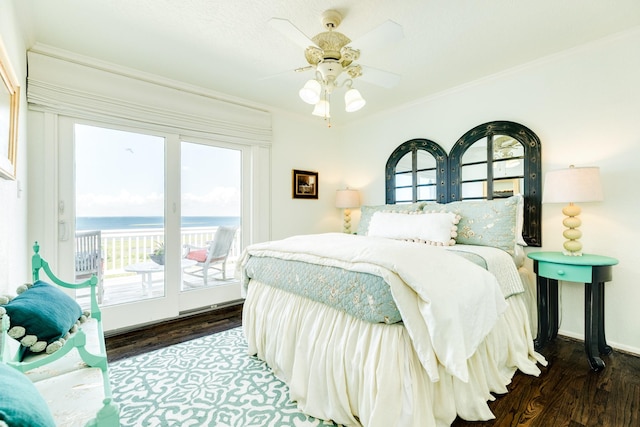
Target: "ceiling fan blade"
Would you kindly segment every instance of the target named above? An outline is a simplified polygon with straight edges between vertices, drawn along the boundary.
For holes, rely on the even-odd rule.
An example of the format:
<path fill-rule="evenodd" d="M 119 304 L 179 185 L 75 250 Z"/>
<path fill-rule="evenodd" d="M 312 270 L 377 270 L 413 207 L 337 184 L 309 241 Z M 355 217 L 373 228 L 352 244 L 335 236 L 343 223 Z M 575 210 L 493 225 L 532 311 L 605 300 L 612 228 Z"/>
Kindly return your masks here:
<path fill-rule="evenodd" d="M 280 72 L 266 76 L 265 76 L 258 78 L 258 81 L 268 80 L 274 78 L 278 78 L 284 76 L 290 75 L 292 72 L 297 73 L 305 72 L 313 69 L 314 67 L 310 65 L 308 66 L 304 66 L 296 68 L 295 69 L 282 72 Z"/>
<path fill-rule="evenodd" d="M 349 45 L 360 50 L 362 52 L 372 52 L 385 46 L 396 42 L 404 38 L 402 26 L 391 20 L 387 20 L 387 21 L 350 43 Z"/>
<path fill-rule="evenodd" d="M 310 70 L 316 67 L 312 66 L 313 65 L 307 65 L 309 66 L 305 66 L 294 69 L 294 72 L 298 73 L 301 72 L 305 72 Z"/>
<path fill-rule="evenodd" d="M 400 75 L 386 71 L 377 69 L 370 67 L 361 65 L 362 69 L 362 75 L 358 79 L 366 82 L 380 86 L 386 88 L 393 88 L 399 83 L 400 79 Z"/>
<path fill-rule="evenodd" d="M 304 49 L 310 46 L 315 46 L 315 43 L 303 33 L 295 26 L 289 21 L 285 19 L 279 18 L 271 18 L 268 22 L 270 26 L 278 31 L 287 37 L 291 40 L 296 44 Z"/>

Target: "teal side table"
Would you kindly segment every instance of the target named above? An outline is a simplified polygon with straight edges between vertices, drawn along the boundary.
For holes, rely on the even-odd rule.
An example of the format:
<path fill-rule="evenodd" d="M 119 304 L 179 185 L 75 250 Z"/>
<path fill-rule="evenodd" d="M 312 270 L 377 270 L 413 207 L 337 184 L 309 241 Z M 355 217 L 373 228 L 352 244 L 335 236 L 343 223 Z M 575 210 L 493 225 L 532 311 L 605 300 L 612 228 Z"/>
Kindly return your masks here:
<path fill-rule="evenodd" d="M 568 256 L 560 252 L 532 252 L 527 255 L 534 261 L 534 271 L 537 277 L 538 334 L 534 342 L 536 350 L 542 349 L 548 342 L 556 337 L 559 328 L 558 319 L 558 280 L 585 283 L 585 349 L 591 370 L 598 371 L 605 367 L 605 362 L 598 356 L 611 354 L 612 348 L 606 344 L 604 321 L 604 312 L 605 282 L 612 281 L 612 266 L 618 264 L 618 260 L 610 257 L 587 254 L 580 256 Z"/>

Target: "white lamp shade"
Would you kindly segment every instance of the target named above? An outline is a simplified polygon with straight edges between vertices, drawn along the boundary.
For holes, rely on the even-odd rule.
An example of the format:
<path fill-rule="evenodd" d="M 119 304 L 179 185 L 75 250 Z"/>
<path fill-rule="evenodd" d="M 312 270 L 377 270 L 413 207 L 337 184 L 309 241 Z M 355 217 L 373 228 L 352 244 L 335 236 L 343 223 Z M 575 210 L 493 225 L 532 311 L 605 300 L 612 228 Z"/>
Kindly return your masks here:
<path fill-rule="evenodd" d="M 330 105 L 328 101 L 326 100 L 319 100 L 315 105 L 315 107 L 312 113 L 313 115 L 328 118 L 330 117 Z"/>
<path fill-rule="evenodd" d="M 345 108 L 347 112 L 354 112 L 359 110 L 367 103 L 362 97 L 360 93 L 357 89 L 352 89 L 348 90 L 345 94 Z"/>
<path fill-rule="evenodd" d="M 316 104 L 320 100 L 321 88 L 320 83 L 316 80 L 311 79 L 307 81 L 302 89 L 300 89 L 299 94 L 300 98 L 305 102 L 312 105 Z"/>
<path fill-rule="evenodd" d="M 598 167 L 575 167 L 571 166 L 570 168 L 547 172 L 545 179 L 542 202 L 545 203 L 567 203 L 594 202 L 603 200 L 603 191 Z"/>
<path fill-rule="evenodd" d="M 336 208 L 355 208 L 360 206 L 360 198 L 358 190 L 348 189 L 343 190 L 337 190 L 336 195 Z"/>

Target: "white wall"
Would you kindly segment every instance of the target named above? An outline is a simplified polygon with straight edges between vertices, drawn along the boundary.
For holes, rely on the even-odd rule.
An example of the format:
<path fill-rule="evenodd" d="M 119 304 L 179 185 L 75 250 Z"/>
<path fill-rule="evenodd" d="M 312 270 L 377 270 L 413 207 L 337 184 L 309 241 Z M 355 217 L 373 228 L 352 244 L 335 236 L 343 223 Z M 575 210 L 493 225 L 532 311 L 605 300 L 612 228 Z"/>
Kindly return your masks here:
<path fill-rule="evenodd" d="M 21 92 L 18 137 L 17 166 L 17 181 L 0 179 L 0 293 L 15 293 L 17 286 L 29 280 L 30 276 L 28 264 L 30 252 L 29 245 L 27 241 L 27 194 L 26 190 L 27 162 L 26 102 L 25 93 L 26 67 L 25 44 L 20 31 L 16 26 L 17 20 L 11 2 L 1 1 L 0 6 L 0 35 L 19 83 Z"/>
<path fill-rule="evenodd" d="M 638 184 L 640 179 L 640 55 L 640 27 L 633 30 L 469 84 L 385 114 L 355 123 L 341 130 L 348 162 L 344 174 L 347 180 L 363 180 L 362 193 L 365 204 L 384 204 L 384 168 L 387 158 L 396 147 L 408 139 L 422 137 L 434 140 L 448 150 L 462 134 L 476 125 L 495 120 L 509 120 L 521 123 L 533 130 L 540 138 L 542 145 L 543 172 L 566 167 L 570 164 L 601 167 L 605 197 L 604 203 L 583 203 L 582 226 L 584 252 L 618 257 L 620 264 L 613 269 L 613 281 L 606 285 L 606 329 L 608 342 L 613 346 L 640 354 L 640 319 L 636 311 L 640 294 L 635 268 L 640 266 L 640 253 L 636 247 L 640 234 L 634 223 L 640 208 Z M 582 284 L 563 283 L 561 287 L 562 320 L 560 334 L 582 338 L 584 333 L 583 311 L 584 291 Z M 543 210 L 543 247 L 527 250 L 560 250 L 563 241 L 561 205 L 544 205 Z"/>
<path fill-rule="evenodd" d="M 344 180 L 345 161 L 341 152 L 340 133 L 338 129 L 325 126 L 320 119 L 311 116 L 305 117 L 279 112 L 273 112 L 272 119 L 273 138 L 272 149 L 272 239 L 278 239 L 297 234 L 304 234 L 342 231 L 341 211 L 335 207 L 335 191 L 354 184 Z M 319 175 L 318 199 L 292 199 L 292 169 L 317 171 Z"/>

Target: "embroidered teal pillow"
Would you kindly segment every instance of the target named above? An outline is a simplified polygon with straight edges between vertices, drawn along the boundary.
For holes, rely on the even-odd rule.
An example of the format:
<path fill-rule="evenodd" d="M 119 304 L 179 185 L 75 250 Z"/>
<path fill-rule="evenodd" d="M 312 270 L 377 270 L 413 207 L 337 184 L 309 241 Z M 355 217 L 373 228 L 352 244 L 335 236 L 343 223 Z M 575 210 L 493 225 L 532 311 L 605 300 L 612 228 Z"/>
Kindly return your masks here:
<path fill-rule="evenodd" d="M 51 413 L 44 399 L 33 384 L 26 375 L 11 367 L 3 363 L 0 363 L 0 377 L 1 381 L 0 394 L 0 425 L 3 421 L 7 426 L 34 427 L 55 427 L 55 422 Z"/>
<path fill-rule="evenodd" d="M 361 206 L 361 215 L 357 232 L 358 235 L 367 235 L 370 222 L 374 213 L 379 212 L 395 212 L 399 213 L 418 212 L 425 206 L 426 202 L 417 202 L 419 203 L 403 204 L 395 204 L 371 206 Z"/>
<path fill-rule="evenodd" d="M 519 199 L 516 195 L 505 199 L 457 201 L 446 204 L 440 204 L 438 210 L 456 213 L 461 217 L 458 225 L 456 243 L 461 244 L 490 246 L 502 249 L 513 256 L 515 250 L 517 229 L 516 224 Z M 423 209 L 433 210 L 435 205 L 431 204 Z"/>

